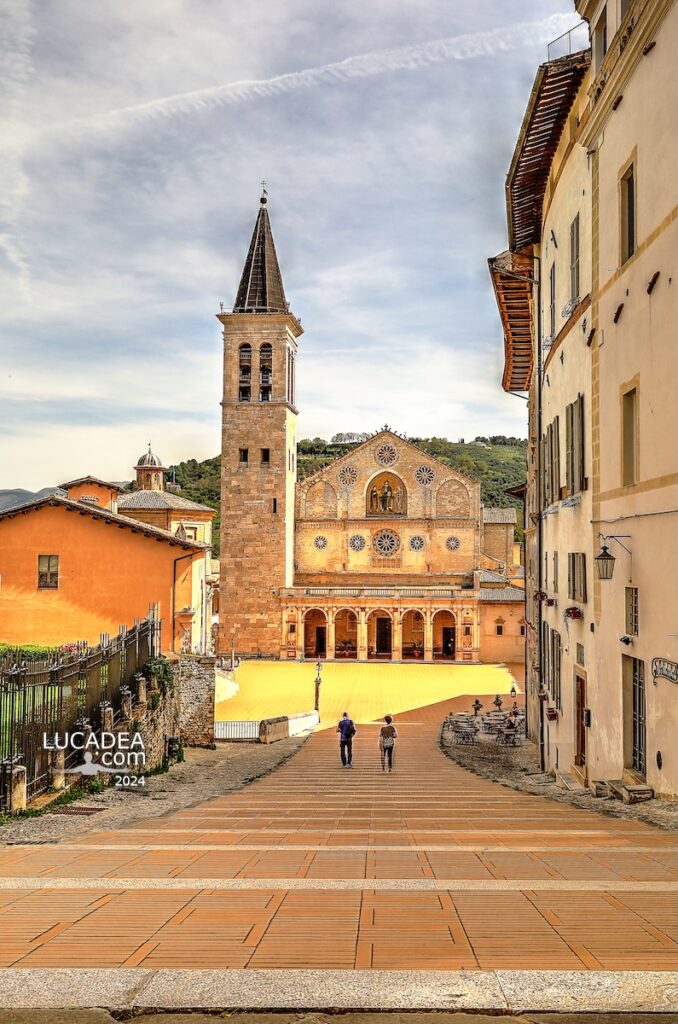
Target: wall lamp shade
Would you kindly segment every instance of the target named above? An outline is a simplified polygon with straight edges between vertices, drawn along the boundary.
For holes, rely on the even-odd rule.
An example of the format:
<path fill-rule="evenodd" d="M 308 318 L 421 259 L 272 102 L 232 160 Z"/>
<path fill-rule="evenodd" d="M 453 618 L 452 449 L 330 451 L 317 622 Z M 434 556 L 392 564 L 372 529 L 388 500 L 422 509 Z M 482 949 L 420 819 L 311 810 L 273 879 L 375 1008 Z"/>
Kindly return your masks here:
<path fill-rule="evenodd" d="M 609 551 L 607 546 L 603 545 L 600 553 L 594 559 L 598 580 L 610 580 L 613 576 L 616 559 Z"/>
<path fill-rule="evenodd" d="M 515 685 L 513 685 L 510 691 L 510 694 L 511 698 L 515 700 L 515 699 L 517 695 L 517 691 Z"/>

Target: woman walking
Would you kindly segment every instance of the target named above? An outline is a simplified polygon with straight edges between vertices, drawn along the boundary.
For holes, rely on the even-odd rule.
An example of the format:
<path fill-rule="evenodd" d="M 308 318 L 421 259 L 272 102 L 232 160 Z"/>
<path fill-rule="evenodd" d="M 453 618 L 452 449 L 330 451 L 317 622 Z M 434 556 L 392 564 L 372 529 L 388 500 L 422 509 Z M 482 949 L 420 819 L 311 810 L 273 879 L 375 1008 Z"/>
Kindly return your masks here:
<path fill-rule="evenodd" d="M 386 715 L 384 719 L 385 723 L 381 728 L 379 738 L 379 746 L 380 750 L 382 771 L 386 771 L 387 765 L 389 773 L 393 770 L 393 763 L 395 744 L 398 733 L 393 723 L 393 719 L 391 715 Z"/>

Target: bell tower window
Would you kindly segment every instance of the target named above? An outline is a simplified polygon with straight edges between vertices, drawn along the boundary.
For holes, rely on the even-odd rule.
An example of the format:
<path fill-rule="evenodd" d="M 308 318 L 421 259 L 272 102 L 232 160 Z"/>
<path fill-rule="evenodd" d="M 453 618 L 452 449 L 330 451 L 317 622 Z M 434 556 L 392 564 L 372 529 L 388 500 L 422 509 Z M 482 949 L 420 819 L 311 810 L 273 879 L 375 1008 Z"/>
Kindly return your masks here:
<path fill-rule="evenodd" d="M 259 396 L 261 402 L 267 402 L 271 401 L 272 395 L 272 364 L 273 358 L 271 345 L 266 343 L 261 346 L 260 351 L 259 376 L 260 393 Z"/>
<path fill-rule="evenodd" d="M 238 400 L 241 402 L 247 402 L 251 401 L 252 367 L 252 349 L 251 345 L 246 343 L 240 346 L 239 351 L 239 368 L 238 391 Z"/>

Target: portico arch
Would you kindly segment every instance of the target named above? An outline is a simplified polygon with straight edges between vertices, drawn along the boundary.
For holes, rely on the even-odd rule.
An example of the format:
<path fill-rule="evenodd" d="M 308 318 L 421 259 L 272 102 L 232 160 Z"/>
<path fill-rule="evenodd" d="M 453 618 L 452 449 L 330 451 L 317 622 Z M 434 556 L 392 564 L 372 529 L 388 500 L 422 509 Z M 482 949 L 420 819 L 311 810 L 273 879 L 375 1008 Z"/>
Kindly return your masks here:
<path fill-rule="evenodd" d="M 409 609 L 402 614 L 402 660 L 423 660 L 425 645 L 425 620 L 423 612 L 418 609 Z"/>
<path fill-rule="evenodd" d="M 306 611 L 304 615 L 304 656 L 308 658 L 324 658 L 327 654 L 327 616 L 323 610 L 315 608 Z"/>
<path fill-rule="evenodd" d="M 433 617 L 433 660 L 441 660 L 454 661 L 456 654 L 456 618 L 450 610 L 438 610 Z"/>
<path fill-rule="evenodd" d="M 356 660 L 358 655 L 358 615 L 353 609 L 343 608 L 336 611 L 334 618 L 335 632 L 335 658 Z"/>
<path fill-rule="evenodd" d="M 367 653 L 368 659 L 391 660 L 392 656 L 393 632 L 392 615 L 384 609 L 373 609 L 367 617 Z"/>

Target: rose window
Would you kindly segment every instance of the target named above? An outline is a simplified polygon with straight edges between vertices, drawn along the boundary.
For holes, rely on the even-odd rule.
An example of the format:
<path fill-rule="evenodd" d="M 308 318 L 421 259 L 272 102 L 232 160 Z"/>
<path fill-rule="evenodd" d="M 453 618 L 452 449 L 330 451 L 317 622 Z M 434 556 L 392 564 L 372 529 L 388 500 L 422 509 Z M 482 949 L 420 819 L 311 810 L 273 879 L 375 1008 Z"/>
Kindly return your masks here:
<path fill-rule="evenodd" d="M 328 542 L 327 537 L 320 535 L 314 538 L 314 544 L 315 548 L 319 550 L 323 550 L 327 548 Z"/>
<path fill-rule="evenodd" d="M 391 466 L 395 465 L 398 459 L 398 452 L 394 445 L 390 443 L 383 443 L 378 446 L 375 455 L 376 461 L 383 466 Z"/>
<path fill-rule="evenodd" d="M 419 535 L 414 535 L 410 537 L 409 544 L 410 550 L 415 552 L 419 552 L 423 550 L 425 545 L 425 541 L 423 536 Z"/>
<path fill-rule="evenodd" d="M 366 542 L 364 537 L 356 534 L 351 536 L 349 540 L 349 547 L 355 552 L 360 552 L 365 548 Z"/>
<path fill-rule="evenodd" d="M 460 541 L 458 537 L 454 536 L 451 536 L 446 539 L 446 547 L 448 551 L 455 551 L 459 549 L 460 545 Z"/>
<path fill-rule="evenodd" d="M 418 484 L 424 486 L 428 486 L 432 484 L 435 477 L 434 470 L 429 466 L 423 465 L 418 468 L 415 473 L 415 478 Z"/>
<path fill-rule="evenodd" d="M 394 555 L 400 550 L 400 539 L 396 533 L 390 530 L 381 530 L 375 535 L 373 543 L 376 553 L 384 557 L 389 557 Z"/>
<path fill-rule="evenodd" d="M 345 486 L 351 486 L 355 484 L 358 478 L 358 472 L 356 468 L 352 466 L 346 466 L 339 471 L 338 475 L 338 479 L 341 484 Z"/>

